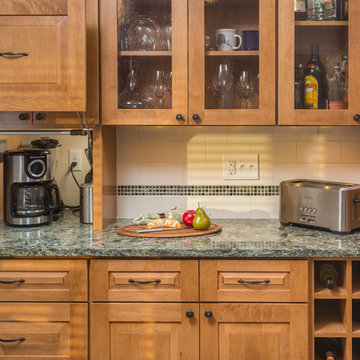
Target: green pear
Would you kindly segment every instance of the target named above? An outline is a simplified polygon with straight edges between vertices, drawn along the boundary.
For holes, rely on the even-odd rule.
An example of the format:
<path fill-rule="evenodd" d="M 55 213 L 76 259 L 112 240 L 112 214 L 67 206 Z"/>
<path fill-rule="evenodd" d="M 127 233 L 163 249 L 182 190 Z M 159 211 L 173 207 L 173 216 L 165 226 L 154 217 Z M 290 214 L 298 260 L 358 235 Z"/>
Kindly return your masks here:
<path fill-rule="evenodd" d="M 193 220 L 193 228 L 199 230 L 206 230 L 210 227 L 211 223 L 211 221 L 209 217 L 204 210 L 200 207 L 198 207 L 195 213 L 195 216 Z"/>

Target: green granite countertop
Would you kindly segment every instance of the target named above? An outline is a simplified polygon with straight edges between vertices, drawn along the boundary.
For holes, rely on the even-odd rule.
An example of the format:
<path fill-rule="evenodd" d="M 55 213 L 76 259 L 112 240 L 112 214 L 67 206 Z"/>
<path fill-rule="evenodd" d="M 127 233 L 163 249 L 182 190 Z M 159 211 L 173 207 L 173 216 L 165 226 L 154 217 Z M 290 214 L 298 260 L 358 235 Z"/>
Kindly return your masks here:
<path fill-rule="evenodd" d="M 189 238 L 166 239 L 162 238 L 154 239 L 132 238 L 118 235 L 115 231 L 117 227 L 132 223 L 130 219 L 122 219 L 111 225 L 102 231 L 93 231 L 90 225 L 79 224 L 79 217 L 74 215 L 70 211 L 65 211 L 56 222 L 45 226 L 29 228 L 21 228 L 9 227 L 0 222 L 0 257 L 136 257 L 193 257 L 197 258 L 206 257 L 281 257 L 296 258 L 327 257 L 360 257 L 360 232 L 349 235 L 338 235 L 323 231 L 293 227 L 282 227 L 277 220 L 213 220 L 223 226 L 223 231 L 218 234 Z"/>

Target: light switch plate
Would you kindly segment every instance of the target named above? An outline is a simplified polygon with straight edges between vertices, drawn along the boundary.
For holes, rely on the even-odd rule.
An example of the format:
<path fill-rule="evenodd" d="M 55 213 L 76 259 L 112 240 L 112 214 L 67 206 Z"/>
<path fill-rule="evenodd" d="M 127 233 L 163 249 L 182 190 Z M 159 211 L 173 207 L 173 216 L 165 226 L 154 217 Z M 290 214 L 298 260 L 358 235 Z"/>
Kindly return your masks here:
<path fill-rule="evenodd" d="M 235 155 L 223 155 L 223 171 L 225 180 L 259 180 L 259 154 L 237 154 Z"/>

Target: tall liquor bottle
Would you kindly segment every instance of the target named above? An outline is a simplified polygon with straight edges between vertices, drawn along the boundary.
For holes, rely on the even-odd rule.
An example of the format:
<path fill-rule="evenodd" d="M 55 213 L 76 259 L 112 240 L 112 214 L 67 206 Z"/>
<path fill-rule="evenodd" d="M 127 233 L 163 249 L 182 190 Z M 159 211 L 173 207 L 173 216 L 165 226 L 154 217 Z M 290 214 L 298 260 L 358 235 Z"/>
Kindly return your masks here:
<path fill-rule="evenodd" d="M 294 0 L 295 14 L 295 20 L 298 21 L 302 20 L 306 20 L 306 0 Z"/>
<path fill-rule="evenodd" d="M 319 280 L 321 284 L 323 287 L 331 290 L 338 286 L 339 280 L 339 276 L 338 272 L 336 268 L 333 264 L 329 263 L 325 263 L 321 265 L 319 272 Z"/>
<path fill-rule="evenodd" d="M 327 88 L 326 81 L 326 73 L 325 68 L 321 61 L 319 57 L 319 44 L 312 44 L 311 49 L 311 56 L 308 63 L 305 68 L 304 73 L 304 109 L 326 109 Z"/>

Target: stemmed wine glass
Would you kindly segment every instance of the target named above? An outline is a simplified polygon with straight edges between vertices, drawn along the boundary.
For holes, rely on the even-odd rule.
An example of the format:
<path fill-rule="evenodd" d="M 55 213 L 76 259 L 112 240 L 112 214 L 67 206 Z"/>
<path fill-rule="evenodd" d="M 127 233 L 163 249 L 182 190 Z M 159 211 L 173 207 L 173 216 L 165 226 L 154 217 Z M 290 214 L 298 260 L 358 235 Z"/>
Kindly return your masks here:
<path fill-rule="evenodd" d="M 219 64 L 216 69 L 216 72 L 214 77 L 212 81 L 212 87 L 215 94 L 218 97 L 219 101 L 219 108 L 222 109 L 225 107 L 225 96 L 229 91 L 232 86 L 233 82 L 233 76 L 229 66 L 226 64 Z"/>
<path fill-rule="evenodd" d="M 236 85 L 237 85 L 238 94 L 242 102 L 244 101 L 245 105 L 245 109 L 248 109 L 250 96 L 254 93 L 254 84 L 249 78 L 249 76 L 248 71 L 242 71 L 242 73 Z"/>
<path fill-rule="evenodd" d="M 163 98 L 168 91 L 169 83 L 168 74 L 163 70 L 156 70 L 153 74 L 151 78 L 151 81 L 150 86 L 154 94 L 158 97 L 160 104 L 160 108 L 163 108 Z"/>

